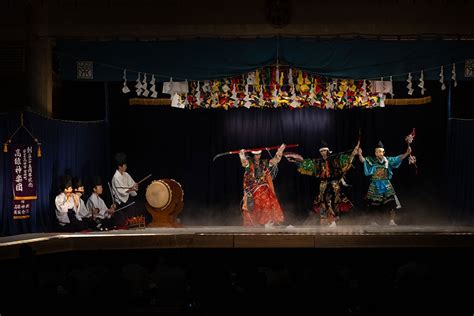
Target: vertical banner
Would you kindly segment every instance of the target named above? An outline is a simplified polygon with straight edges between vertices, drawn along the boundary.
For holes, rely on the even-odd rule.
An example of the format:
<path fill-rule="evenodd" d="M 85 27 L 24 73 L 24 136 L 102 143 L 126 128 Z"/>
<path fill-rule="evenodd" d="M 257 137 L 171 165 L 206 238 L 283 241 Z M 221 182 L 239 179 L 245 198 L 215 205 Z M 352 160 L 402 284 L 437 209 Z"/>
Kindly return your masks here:
<path fill-rule="evenodd" d="M 25 219 L 30 218 L 30 216 L 32 208 L 32 200 L 13 200 L 13 219 Z"/>
<path fill-rule="evenodd" d="M 31 200 L 37 200 L 36 189 L 35 172 L 36 162 L 36 158 L 33 154 L 33 144 L 28 145 L 20 144 L 12 144 L 11 158 L 12 172 L 13 205 L 13 215 L 14 219 L 20 219 L 29 218 L 32 204 Z"/>

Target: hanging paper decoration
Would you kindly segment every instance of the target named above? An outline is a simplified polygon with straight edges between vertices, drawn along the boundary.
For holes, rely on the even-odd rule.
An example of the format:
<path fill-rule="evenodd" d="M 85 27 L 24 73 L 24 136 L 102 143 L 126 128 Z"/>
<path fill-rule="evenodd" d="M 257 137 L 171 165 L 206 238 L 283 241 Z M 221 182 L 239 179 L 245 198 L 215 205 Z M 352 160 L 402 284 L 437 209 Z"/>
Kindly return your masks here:
<path fill-rule="evenodd" d="M 124 69 L 123 73 L 123 77 L 122 77 L 124 81 L 123 84 L 122 92 L 125 94 L 130 92 L 130 90 L 127 85 L 126 69 Z"/>
<path fill-rule="evenodd" d="M 169 82 L 163 82 L 163 94 L 169 94 L 174 107 L 195 109 L 200 108 L 220 108 L 225 109 L 241 107 L 250 108 L 275 108 L 286 107 L 293 109 L 307 107 L 316 107 L 324 109 L 344 109 L 358 107 L 366 108 L 379 107 L 384 107 L 387 93 L 393 100 L 394 95 L 393 86 L 393 77 L 388 81 L 381 77 L 381 81 L 326 78 L 277 64 L 273 67 L 266 67 L 237 77 L 205 81 L 189 81 L 174 82 L 172 77 Z M 148 89 L 147 72 L 142 77 L 140 71 L 136 80 L 136 94 L 140 96 L 157 98 L 155 75 L 151 75 Z M 418 86 L 421 90 L 421 95 L 425 94 L 424 70 L 421 70 Z M 411 71 L 406 79 L 409 96 L 414 93 Z M 439 80 L 442 90 L 446 89 L 444 78 L 444 67 L 440 66 Z M 127 72 L 124 68 L 122 93 L 130 92 L 127 83 Z M 451 78 L 457 87 L 455 63 L 453 64 Z"/>
<path fill-rule="evenodd" d="M 201 105 L 201 96 L 200 87 L 200 83 L 198 80 L 197 85 L 195 96 L 195 100 L 197 107 L 200 107 Z"/>
<path fill-rule="evenodd" d="M 142 87 L 143 90 L 142 94 L 144 97 L 148 97 L 150 91 L 147 88 L 147 74 L 145 73 L 143 78 Z"/>
<path fill-rule="evenodd" d="M 269 71 L 269 76 L 265 75 L 266 71 L 259 72 L 254 75 L 207 82 L 203 85 L 190 81 L 189 86 L 191 97 L 187 98 L 192 108 L 209 107 L 226 109 L 236 107 L 284 107 L 297 108 L 311 106 L 323 108 L 331 108 L 334 103 L 338 101 L 338 108 L 344 108 L 356 106 L 374 107 L 379 105 L 379 97 L 372 94 L 362 97 L 364 81 L 341 81 L 336 79 L 329 81 L 304 73 L 299 73 L 300 81 L 299 89 L 291 85 L 293 76 L 290 71 L 284 72 L 280 69 L 279 81 L 276 83 L 275 68 L 273 71 Z M 204 104 L 198 104 L 198 94 L 201 98 Z M 330 90 L 324 95 L 327 86 Z M 251 84 L 252 82 L 261 84 Z"/>
<path fill-rule="evenodd" d="M 177 93 L 174 93 L 171 99 L 171 106 L 174 107 L 184 109 L 186 105 L 186 101 L 185 97 Z"/>
<path fill-rule="evenodd" d="M 390 91 L 388 93 L 390 94 L 391 98 L 392 100 L 394 96 L 395 95 L 393 91 L 393 80 L 391 75 L 390 77 Z"/>
<path fill-rule="evenodd" d="M 452 71 L 451 80 L 455 81 L 454 82 L 454 87 L 457 87 L 456 71 L 456 66 L 454 62 L 453 64 Z"/>
<path fill-rule="evenodd" d="M 173 106 L 183 107 L 181 99 L 191 108 L 218 108 L 225 109 L 241 107 L 250 108 L 276 108 L 287 107 L 293 109 L 307 107 L 316 107 L 324 109 L 344 109 L 356 107 L 370 108 L 384 106 L 383 101 L 386 93 L 393 93 L 392 82 L 382 82 L 380 93 L 373 90 L 377 87 L 374 82 L 367 80 L 355 80 L 328 78 L 322 78 L 299 70 L 279 68 L 277 77 L 277 67 L 268 67 L 248 74 L 232 78 L 201 82 L 197 81 L 190 81 L 187 86 L 189 93 L 182 87 L 174 87 L 175 82 L 164 83 L 163 92 L 171 94 Z M 175 93 L 182 97 L 178 99 Z"/>
<path fill-rule="evenodd" d="M 142 93 L 142 87 L 141 78 L 141 74 L 139 71 L 138 76 L 136 80 L 136 86 L 135 84 L 136 92 L 137 96 L 140 96 Z"/>
<path fill-rule="evenodd" d="M 426 90 L 424 87 L 424 74 L 422 69 L 420 76 L 418 87 L 421 88 L 421 95 L 425 95 L 424 94 Z"/>
<path fill-rule="evenodd" d="M 408 84 L 407 87 L 408 91 L 408 95 L 412 95 L 414 91 L 414 89 L 412 87 L 412 77 L 411 73 L 408 73 L 408 77 L 407 80 Z"/>
<path fill-rule="evenodd" d="M 439 77 L 440 77 L 439 81 L 441 84 L 441 90 L 443 90 L 443 92 L 446 88 L 446 86 L 444 82 L 444 68 L 445 67 L 441 66 Z"/>
<path fill-rule="evenodd" d="M 155 77 L 156 76 L 152 75 L 152 78 L 150 82 L 151 85 L 150 90 L 152 93 L 151 97 L 153 98 L 157 98 L 157 94 L 158 96 L 156 89 L 155 81 Z"/>

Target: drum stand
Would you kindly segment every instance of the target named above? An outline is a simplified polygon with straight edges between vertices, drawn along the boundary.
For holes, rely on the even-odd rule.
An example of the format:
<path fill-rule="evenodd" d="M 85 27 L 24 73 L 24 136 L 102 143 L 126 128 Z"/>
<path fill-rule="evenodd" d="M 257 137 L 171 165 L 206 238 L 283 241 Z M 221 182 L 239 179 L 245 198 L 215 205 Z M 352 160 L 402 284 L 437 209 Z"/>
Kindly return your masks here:
<path fill-rule="evenodd" d="M 152 215 L 153 221 L 147 226 L 150 227 L 182 227 L 184 226 L 177 221 L 177 216 L 181 211 L 184 205 L 183 201 L 176 202 L 178 203 L 173 202 L 169 204 L 166 208 L 162 209 L 155 208 L 151 206 L 148 202 L 145 203 L 147 211 Z"/>

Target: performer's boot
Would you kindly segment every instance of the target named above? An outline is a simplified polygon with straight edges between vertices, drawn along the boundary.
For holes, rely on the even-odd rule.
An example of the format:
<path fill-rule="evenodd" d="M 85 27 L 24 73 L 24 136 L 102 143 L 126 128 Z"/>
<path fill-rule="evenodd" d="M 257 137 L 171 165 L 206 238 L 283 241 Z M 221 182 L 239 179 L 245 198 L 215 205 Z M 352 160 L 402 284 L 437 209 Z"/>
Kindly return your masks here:
<path fill-rule="evenodd" d="M 337 225 L 335 220 L 331 222 L 329 226 L 331 228 L 335 228 Z"/>
<path fill-rule="evenodd" d="M 395 221 L 395 217 L 396 215 L 395 210 L 391 210 L 390 213 L 390 220 L 389 225 L 392 226 L 397 226 L 396 222 Z"/>

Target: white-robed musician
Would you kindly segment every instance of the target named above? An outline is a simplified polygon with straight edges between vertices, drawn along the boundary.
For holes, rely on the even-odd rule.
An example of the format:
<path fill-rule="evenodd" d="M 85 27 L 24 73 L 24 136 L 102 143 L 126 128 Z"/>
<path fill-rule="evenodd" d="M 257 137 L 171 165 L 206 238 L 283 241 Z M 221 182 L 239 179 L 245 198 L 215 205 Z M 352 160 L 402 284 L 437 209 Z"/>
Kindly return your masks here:
<path fill-rule="evenodd" d="M 116 204 L 117 208 L 121 209 L 127 207 L 122 211 L 129 217 L 144 215 L 148 223 L 151 221 L 151 216 L 146 210 L 144 206 L 140 201 L 136 199 L 139 188 L 139 183 L 136 183 L 127 171 L 127 156 L 123 152 L 115 154 L 115 162 L 116 170 L 112 180 L 112 190 L 113 198 Z M 142 181 L 151 176 L 151 174 L 144 179 Z"/>
<path fill-rule="evenodd" d="M 80 206 L 80 198 L 73 193 L 73 188 L 71 178 L 68 176 L 63 176 L 60 181 L 60 188 L 62 192 L 56 196 L 55 201 L 55 211 L 59 226 L 60 230 L 69 231 L 78 231 L 82 230 L 86 228 L 82 221 L 78 211 Z"/>
<path fill-rule="evenodd" d="M 117 226 L 125 226 L 126 217 L 120 212 L 116 212 L 116 204 L 114 203 L 108 208 L 103 199 L 100 196 L 103 192 L 102 182 L 100 177 L 94 177 L 93 182 L 93 188 L 92 193 L 89 198 L 87 202 L 88 217 L 91 217 L 97 228 L 106 229 L 111 229 Z"/>

